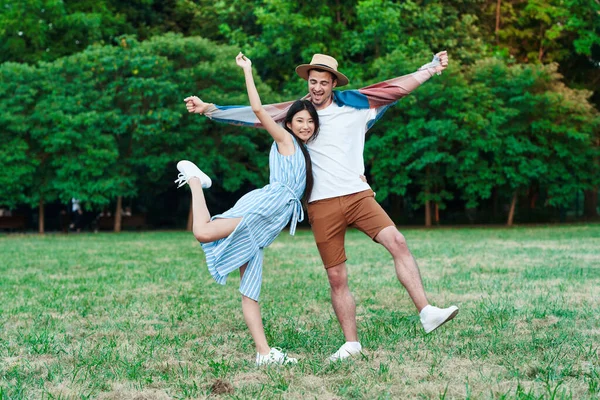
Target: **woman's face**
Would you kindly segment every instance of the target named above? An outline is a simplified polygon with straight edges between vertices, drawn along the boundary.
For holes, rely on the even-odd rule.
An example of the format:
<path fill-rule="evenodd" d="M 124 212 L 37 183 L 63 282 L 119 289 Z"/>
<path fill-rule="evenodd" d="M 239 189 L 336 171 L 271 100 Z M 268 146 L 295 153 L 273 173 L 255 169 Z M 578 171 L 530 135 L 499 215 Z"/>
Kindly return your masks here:
<path fill-rule="evenodd" d="M 311 138 L 314 133 L 315 128 L 315 124 L 313 119 L 310 114 L 307 110 L 301 110 L 293 116 L 291 123 L 287 122 L 287 127 L 299 138 L 304 142 Z"/>

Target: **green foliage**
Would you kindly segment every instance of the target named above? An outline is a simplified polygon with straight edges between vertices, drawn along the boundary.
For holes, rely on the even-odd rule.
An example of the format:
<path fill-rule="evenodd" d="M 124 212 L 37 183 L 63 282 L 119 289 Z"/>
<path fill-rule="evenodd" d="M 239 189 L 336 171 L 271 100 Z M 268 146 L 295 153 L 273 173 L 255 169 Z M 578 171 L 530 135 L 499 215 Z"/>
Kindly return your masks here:
<path fill-rule="evenodd" d="M 543 66 L 521 65 L 509 67 L 494 59 L 477 64 L 473 69 L 473 81 L 490 88 L 493 95 L 502 101 L 505 117 L 496 120 L 501 138 L 501 146 L 496 149 L 492 167 L 499 174 L 500 182 L 511 191 L 520 190 L 533 186 L 540 187 L 548 192 L 549 205 L 565 205 L 575 191 L 588 189 L 599 182 L 597 165 L 591 161 L 598 155 L 598 149 L 594 144 L 594 135 L 599 126 L 598 112 L 586 101 L 591 93 L 569 89 L 560 81 L 561 76 L 556 72 L 556 65 Z"/>
<path fill-rule="evenodd" d="M 39 130 L 40 122 L 44 115 L 37 108 L 41 92 L 40 80 L 44 78 L 39 69 L 22 64 L 6 63 L 0 67 L 0 124 L 2 128 L 3 145 L 0 151 L 0 202 L 9 206 L 14 206 L 20 203 L 28 203 L 34 206 L 41 199 L 48 197 L 52 198 L 56 195 L 52 178 L 52 169 L 49 163 L 48 154 L 39 141 L 43 138 Z"/>
<path fill-rule="evenodd" d="M 501 1 L 499 10 L 495 0 L 407 1 L 374 0 L 348 1 L 235 0 L 231 1 L 183 0 L 121 2 L 114 0 L 89 1 L 26 0 L 4 2 L 0 8 L 0 120 L 4 145 L 0 150 L 0 203 L 10 206 L 77 197 L 99 207 L 118 196 L 133 197 L 143 193 L 157 194 L 171 187 L 177 159 L 192 158 L 215 179 L 215 192 L 231 193 L 267 182 L 267 154 L 271 141 L 263 131 L 223 125 L 187 113 L 181 99 L 192 94 L 223 104 L 247 104 L 243 78 L 232 60 L 239 49 L 249 54 L 265 84 L 258 85 L 265 103 L 303 96 L 307 84 L 297 77 L 293 69 L 319 51 L 335 56 L 354 89 L 412 71 L 441 49 L 449 50 L 451 66 L 442 77 L 435 77 L 391 109 L 373 129 L 366 146 L 367 167 L 380 200 L 392 195 L 409 197 L 417 207 L 431 200 L 443 209 L 449 201 L 459 200 L 474 208 L 498 191 L 506 195 L 536 191 L 543 194 L 547 206 L 566 205 L 573 193 L 598 186 L 599 133 L 598 96 L 599 3 L 594 0 L 549 0 Z M 496 38 L 496 15 L 500 24 Z"/>
<path fill-rule="evenodd" d="M 571 0 L 567 1 L 545 0 L 529 0 L 524 2 L 503 1 L 501 9 L 501 29 L 499 33 L 502 45 L 510 48 L 512 54 L 525 62 L 546 61 L 544 62 L 560 61 L 577 54 L 591 56 L 593 47 L 600 45 L 600 39 L 597 34 L 600 24 L 598 17 L 600 6 L 595 0 Z"/>
<path fill-rule="evenodd" d="M 196 115 L 188 115 L 183 102 L 186 93 L 219 97 L 226 102 L 239 103 L 246 100 L 243 75 L 235 63 L 236 49 L 218 47 L 203 38 L 183 38 L 171 34 L 140 43 L 130 37 L 121 37 L 119 46 L 92 46 L 80 53 L 35 67 L 8 63 L 1 69 L 4 94 L 2 101 L 6 103 L 0 118 L 9 129 L 7 135 L 11 153 L 0 159 L 7 165 L 0 176 L 7 184 L 3 186 L 1 200 L 12 205 L 25 200 L 34 205 L 41 196 L 27 195 L 27 191 L 44 193 L 46 201 L 59 197 L 64 203 L 73 196 L 92 205 L 105 205 L 118 196 L 135 197 L 141 188 L 160 182 L 160 191 L 177 175 L 173 164 L 180 158 L 192 158 L 216 178 L 216 187 L 222 186 L 226 191 L 236 191 L 247 182 L 263 182 L 268 175 L 267 168 L 268 135 L 263 131 L 216 125 Z M 259 89 L 269 97 L 269 90 L 259 82 Z"/>
<path fill-rule="evenodd" d="M 117 35 L 133 31 L 131 26 L 127 24 L 125 15 L 118 12 L 112 3 L 117 3 L 110 0 L 61 1 L 57 0 L 28 0 L 10 1 L 6 0 L 3 4 L 0 14 L 0 62 L 7 61 L 14 61 L 34 63 L 38 61 L 44 61 L 53 60 L 59 57 L 81 51 L 91 44 L 98 43 L 109 43 Z"/>
<path fill-rule="evenodd" d="M 299 3 L 291 0 L 270 0 L 259 4 L 246 0 L 237 0 L 231 3 L 227 2 L 210 3 L 202 1 L 197 6 L 186 2 L 186 7 L 202 24 L 196 24 L 192 31 L 235 45 L 246 52 L 260 68 L 259 73 L 270 85 L 290 95 L 295 95 L 304 87 L 298 84 L 294 69 L 296 65 L 308 62 L 314 53 L 326 53 L 340 59 L 340 69 L 352 76 L 351 84 L 356 87 L 361 86 L 365 65 L 400 48 L 410 54 L 426 51 L 448 49 L 456 59 L 472 62 L 486 49 L 478 30 L 475 17 L 459 5 L 437 3 L 403 2 L 399 3 L 386 0 L 364 0 L 357 3 L 348 1 L 303 2 Z"/>
<path fill-rule="evenodd" d="M 389 194 L 406 195 L 411 186 L 416 191 L 417 207 L 429 200 L 436 202 L 441 208 L 459 192 L 469 208 L 490 197 L 494 187 L 502 188 L 508 193 L 523 192 L 532 187 L 547 194 L 548 204 L 554 206 L 567 205 L 573 193 L 590 188 L 600 183 L 598 165 L 592 162 L 598 155 L 598 147 L 594 145 L 595 135 L 599 126 L 598 112 L 588 103 L 589 92 L 570 89 L 563 84 L 555 66 L 509 66 L 498 59 L 485 59 L 463 72 L 457 69 L 448 71 L 441 79 L 433 78 L 416 91 L 411 97 L 401 100 L 376 126 L 366 145 L 368 166 L 380 199 L 385 199 Z M 375 65 L 385 76 L 391 72 L 382 65 L 407 71 L 408 60 L 397 52 Z"/>

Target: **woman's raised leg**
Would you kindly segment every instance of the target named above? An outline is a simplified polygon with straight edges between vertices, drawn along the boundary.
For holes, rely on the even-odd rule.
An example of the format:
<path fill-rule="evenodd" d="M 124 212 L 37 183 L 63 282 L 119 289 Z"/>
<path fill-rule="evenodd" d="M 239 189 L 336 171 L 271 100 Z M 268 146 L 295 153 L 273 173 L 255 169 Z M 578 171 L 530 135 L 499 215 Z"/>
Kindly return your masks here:
<path fill-rule="evenodd" d="M 240 222 L 242 218 L 230 218 L 216 219 L 210 222 L 210 215 L 203 192 L 202 184 L 198 177 L 193 177 L 189 179 L 188 184 L 192 192 L 193 230 L 194 235 L 199 242 L 204 243 L 211 242 L 229 236 L 235 229 Z"/>

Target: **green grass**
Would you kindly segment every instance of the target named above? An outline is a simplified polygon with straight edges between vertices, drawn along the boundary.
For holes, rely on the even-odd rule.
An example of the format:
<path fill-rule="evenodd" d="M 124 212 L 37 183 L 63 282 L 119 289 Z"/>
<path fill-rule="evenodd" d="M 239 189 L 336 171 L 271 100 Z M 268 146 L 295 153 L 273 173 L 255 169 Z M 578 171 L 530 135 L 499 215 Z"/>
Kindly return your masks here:
<path fill-rule="evenodd" d="M 242 319 L 237 272 L 224 287 L 215 283 L 207 272 L 202 251 L 189 232 L 58 235 L 13 235 L 0 237 L 0 399 L 26 398 L 39 399 L 102 398 L 106 399 L 229 398 L 364 399 L 428 398 L 600 398 L 600 225 L 503 229 L 421 230 L 403 231 L 419 264 L 430 302 L 441 305 L 457 304 L 461 310 L 456 319 L 428 336 L 424 335 L 412 303 L 395 277 L 390 254 L 357 231 L 347 233 L 350 285 L 356 299 L 359 335 L 365 351 L 364 356 L 345 363 L 328 365 L 326 359 L 344 340 L 331 308 L 327 280 L 310 232 L 300 231 L 294 239 L 284 232 L 265 253 L 264 278 L 261 300 L 267 338 L 272 346 L 282 347 L 301 362 L 289 368 L 255 368 L 253 343 Z"/>

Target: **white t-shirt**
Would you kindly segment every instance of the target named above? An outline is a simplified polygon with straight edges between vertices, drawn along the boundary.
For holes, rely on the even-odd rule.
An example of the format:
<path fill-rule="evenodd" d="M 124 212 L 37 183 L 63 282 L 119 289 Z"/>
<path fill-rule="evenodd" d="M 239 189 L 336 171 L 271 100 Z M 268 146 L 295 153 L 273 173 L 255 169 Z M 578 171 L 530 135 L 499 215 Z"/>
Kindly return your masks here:
<path fill-rule="evenodd" d="M 314 185 L 309 202 L 351 194 L 370 189 L 369 185 L 361 180 L 360 176 L 364 174 L 364 160 L 363 155 L 367 125 L 372 120 L 376 118 L 378 109 L 358 109 L 347 106 L 339 106 L 334 102 L 326 108 L 318 111 L 320 128 L 317 138 L 307 146 L 311 157 L 314 181 Z"/>

